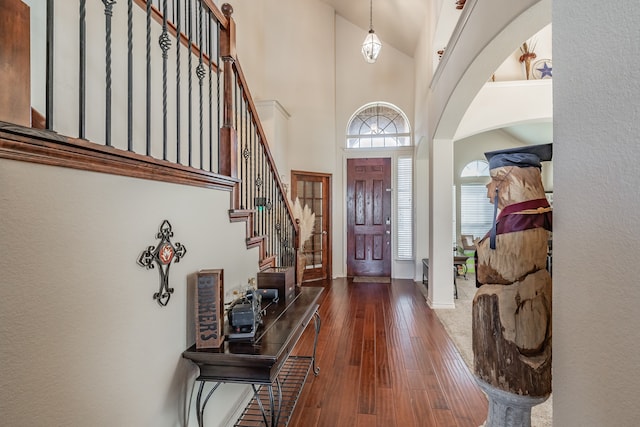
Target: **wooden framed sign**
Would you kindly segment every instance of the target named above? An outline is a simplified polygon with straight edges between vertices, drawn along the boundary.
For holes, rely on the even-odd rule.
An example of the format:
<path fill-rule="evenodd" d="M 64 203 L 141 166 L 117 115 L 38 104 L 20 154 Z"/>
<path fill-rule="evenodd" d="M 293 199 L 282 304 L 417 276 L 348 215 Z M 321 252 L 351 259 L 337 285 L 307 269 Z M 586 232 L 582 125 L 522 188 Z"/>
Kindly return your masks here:
<path fill-rule="evenodd" d="M 196 348 L 218 348 L 223 344 L 224 338 L 224 311 L 223 288 L 223 269 L 209 269 L 207 270 L 200 270 L 196 275 L 195 298 L 195 324 Z"/>

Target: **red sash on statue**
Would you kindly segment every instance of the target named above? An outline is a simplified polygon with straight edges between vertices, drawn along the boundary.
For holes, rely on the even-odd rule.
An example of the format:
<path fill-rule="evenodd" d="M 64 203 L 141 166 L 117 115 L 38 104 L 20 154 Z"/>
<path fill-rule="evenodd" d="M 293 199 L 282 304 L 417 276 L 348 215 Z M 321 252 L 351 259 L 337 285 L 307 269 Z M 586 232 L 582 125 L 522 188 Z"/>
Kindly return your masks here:
<path fill-rule="evenodd" d="M 513 204 L 505 207 L 500 213 L 496 221 L 496 235 L 503 234 L 535 228 L 543 228 L 552 232 L 552 210 L 546 198 L 541 198 Z M 490 233 L 487 233 L 482 240 L 488 237 Z"/>
<path fill-rule="evenodd" d="M 552 232 L 552 210 L 546 198 L 542 199 L 536 199 L 513 204 L 505 207 L 500 213 L 497 219 L 496 226 L 496 234 L 503 234 L 535 228 L 543 228 Z"/>
<path fill-rule="evenodd" d="M 496 235 L 536 228 L 543 228 L 552 232 L 552 210 L 546 198 L 543 199 L 535 199 L 513 204 L 505 207 L 498 216 L 496 222 Z M 476 250 L 474 257 L 475 266 L 478 266 L 478 255 Z M 480 240 L 482 241 L 490 236 L 490 231 Z M 476 275 L 476 287 L 483 285 L 479 282 Z"/>

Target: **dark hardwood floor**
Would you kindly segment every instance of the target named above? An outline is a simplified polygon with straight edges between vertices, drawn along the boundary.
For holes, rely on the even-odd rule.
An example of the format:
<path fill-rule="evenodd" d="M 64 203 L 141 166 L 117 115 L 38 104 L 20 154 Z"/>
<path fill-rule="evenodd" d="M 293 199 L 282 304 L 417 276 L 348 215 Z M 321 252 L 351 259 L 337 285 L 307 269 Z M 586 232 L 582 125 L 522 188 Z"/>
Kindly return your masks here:
<path fill-rule="evenodd" d="M 289 424 L 294 427 L 331 426 L 369 426 L 392 427 L 464 426 L 477 427 L 483 423 L 487 414 L 487 401 L 435 314 L 427 305 L 415 282 L 408 280 L 392 280 L 392 284 L 374 283 L 353 283 L 344 278 L 331 281 L 306 284 L 304 286 L 325 286 L 319 311 L 322 321 L 317 351 L 317 362 L 321 372 L 315 377 L 310 373 Z M 313 327 L 309 327 L 294 350 L 294 354 L 310 354 L 313 346 Z"/>

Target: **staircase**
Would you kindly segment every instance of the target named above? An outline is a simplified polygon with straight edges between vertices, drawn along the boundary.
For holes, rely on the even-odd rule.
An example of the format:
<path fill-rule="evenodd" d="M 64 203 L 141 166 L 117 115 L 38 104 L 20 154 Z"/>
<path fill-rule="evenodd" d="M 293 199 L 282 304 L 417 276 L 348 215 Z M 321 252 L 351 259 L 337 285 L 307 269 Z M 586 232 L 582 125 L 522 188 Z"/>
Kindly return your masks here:
<path fill-rule="evenodd" d="M 235 50 L 235 26 L 230 5 L 224 4 L 221 11 L 209 0 L 134 0 L 91 2 L 47 2 L 46 21 L 46 58 L 38 58 L 39 64 L 29 64 L 29 9 L 21 0 L 1 0 L 0 26 L 14 30 L 2 32 L 10 40 L 0 40 L 0 51 L 11 72 L 0 73 L 0 157 L 11 159 L 209 188 L 230 192 L 230 222 L 246 221 L 246 247 L 259 247 L 259 269 L 295 265 L 298 229 Z M 29 66 L 43 66 L 45 83 L 45 112 L 32 111 L 28 74 Z M 43 33 L 31 31 L 31 37 Z M 67 28 L 79 28 L 77 33 Z"/>

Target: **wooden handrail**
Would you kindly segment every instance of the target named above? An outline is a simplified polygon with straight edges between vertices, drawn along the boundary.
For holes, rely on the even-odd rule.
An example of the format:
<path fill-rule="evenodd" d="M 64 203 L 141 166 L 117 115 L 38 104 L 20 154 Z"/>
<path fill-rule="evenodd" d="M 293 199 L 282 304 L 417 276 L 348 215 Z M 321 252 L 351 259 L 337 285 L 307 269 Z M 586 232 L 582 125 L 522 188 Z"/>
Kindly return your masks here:
<path fill-rule="evenodd" d="M 239 61 L 235 61 L 233 66 L 238 78 L 238 84 L 245 89 L 243 95 L 252 114 L 252 117 L 258 117 L 257 109 L 250 93 L 247 89 L 247 83 Z M 263 145 L 270 166 L 274 172 L 277 172 L 277 168 L 269 147 L 265 132 L 260 121 L 255 119 L 254 123 L 260 137 L 259 139 Z M 279 189 L 283 195 L 287 208 L 289 216 L 293 220 L 297 241 L 299 233 L 299 227 L 295 220 L 291 204 L 286 195 L 287 194 L 278 173 L 274 173 L 275 178 Z M 296 241 L 296 247 L 298 247 L 298 242 Z"/>
<path fill-rule="evenodd" d="M 228 191 L 232 191 L 240 180 L 211 172 L 153 158 L 148 156 L 97 144 L 85 140 L 63 136 L 51 131 L 25 127 L 10 123 L 0 121 L 0 158 L 4 158 L 48 165 L 72 168 L 164 182 L 175 183 Z"/>

